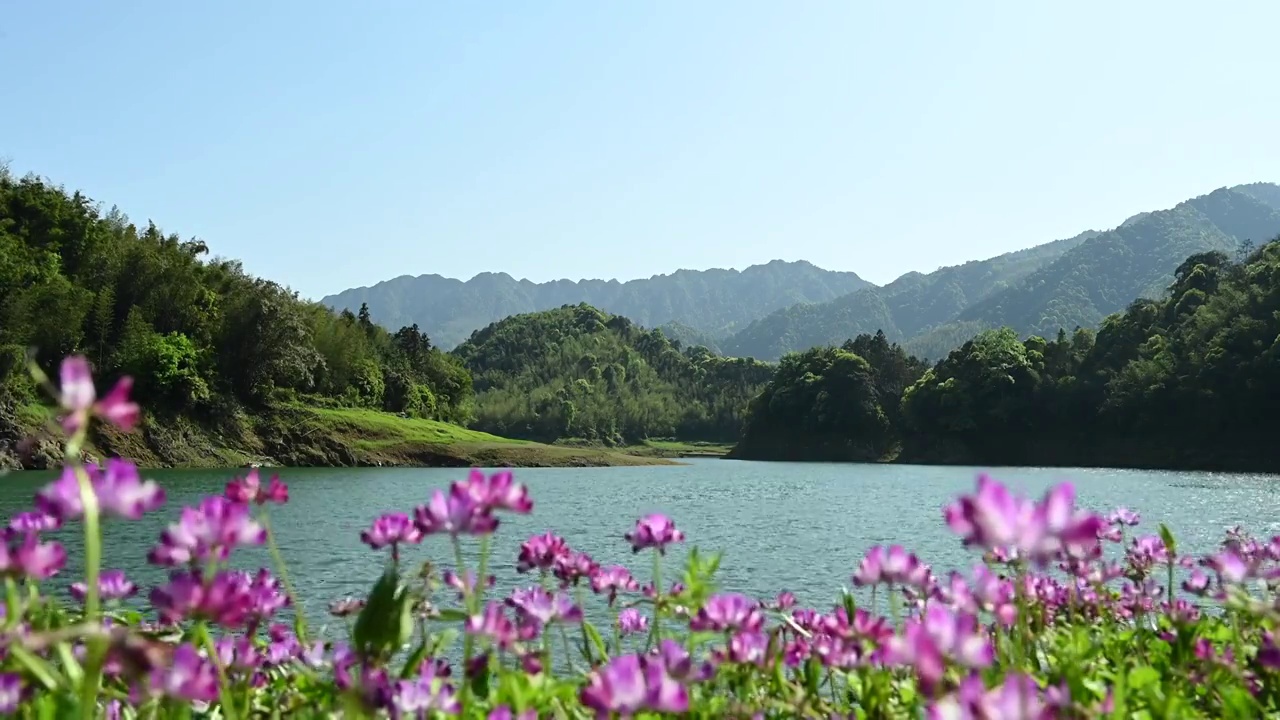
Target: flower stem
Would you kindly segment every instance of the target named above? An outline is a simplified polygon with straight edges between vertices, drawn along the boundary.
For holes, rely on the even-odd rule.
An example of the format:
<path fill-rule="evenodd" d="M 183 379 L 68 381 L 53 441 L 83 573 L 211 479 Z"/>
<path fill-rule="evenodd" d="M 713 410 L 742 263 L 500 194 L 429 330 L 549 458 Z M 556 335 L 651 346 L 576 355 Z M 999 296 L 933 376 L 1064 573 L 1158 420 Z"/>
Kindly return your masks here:
<path fill-rule="evenodd" d="M 223 716 L 231 720 L 236 720 L 237 716 L 233 698 L 231 694 L 229 681 L 225 670 L 219 658 L 205 621 L 199 620 L 195 627 L 196 640 L 204 646 L 210 661 L 215 667 L 219 681 L 219 698 Z"/>
<path fill-rule="evenodd" d="M 100 621 L 99 583 L 101 562 L 101 538 L 98 500 L 87 470 L 77 460 L 75 470 L 83 512 L 85 559 L 85 620 L 97 626 Z M 81 684 L 81 716 L 87 720 L 94 717 L 103 661 L 106 649 L 106 639 L 94 636 L 87 642 L 87 660 Z M 73 441 L 68 448 L 77 444 Z"/>
<path fill-rule="evenodd" d="M 660 621 L 661 615 L 660 610 L 663 597 L 663 592 L 661 580 L 661 553 L 655 551 L 653 554 L 653 568 L 654 602 L 653 620 L 651 637 L 655 646 L 660 645 L 661 641 L 661 634 Z"/>
<path fill-rule="evenodd" d="M 466 581 L 466 569 L 460 540 L 457 535 L 450 535 L 455 557 L 456 571 L 463 580 L 463 586 L 464 604 L 469 615 L 474 615 L 478 612 L 474 607 L 473 598 L 475 594 Z M 473 637 L 464 630 L 464 648 L 463 679 L 461 691 L 460 705 L 462 713 L 465 717 L 471 693 L 471 684 L 466 675 L 470 668 L 474 650 Z"/>
<path fill-rule="evenodd" d="M 297 596 L 290 579 L 285 562 L 276 542 L 273 530 L 270 523 L 269 514 L 264 508 L 260 516 L 261 522 L 266 534 L 268 549 L 287 596 L 293 609 L 295 617 L 295 633 L 301 643 L 305 643 L 307 638 L 307 623 L 305 611 Z"/>

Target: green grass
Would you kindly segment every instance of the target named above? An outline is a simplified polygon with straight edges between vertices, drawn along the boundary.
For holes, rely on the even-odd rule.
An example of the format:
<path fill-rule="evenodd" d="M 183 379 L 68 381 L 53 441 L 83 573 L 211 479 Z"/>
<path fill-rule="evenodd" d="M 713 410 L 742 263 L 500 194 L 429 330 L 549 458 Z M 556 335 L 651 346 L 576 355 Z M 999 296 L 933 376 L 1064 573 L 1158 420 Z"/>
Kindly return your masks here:
<path fill-rule="evenodd" d="M 475 444 L 532 445 L 529 441 L 507 438 L 439 421 L 414 418 L 403 418 L 393 414 L 368 409 L 352 408 L 305 408 L 328 428 L 354 435 L 358 445 L 365 449 L 374 449 L 403 443 L 429 445 L 452 444 L 460 443 Z"/>
<path fill-rule="evenodd" d="M 541 467 L 570 467 L 669 464 L 664 458 L 653 456 L 646 457 L 598 447 L 578 447 L 551 445 L 503 437 L 439 421 L 409 418 L 368 409 L 344 408 L 319 408 L 298 405 L 293 407 L 308 414 L 316 423 L 308 432 L 321 432 L 350 448 L 370 464 Z"/>

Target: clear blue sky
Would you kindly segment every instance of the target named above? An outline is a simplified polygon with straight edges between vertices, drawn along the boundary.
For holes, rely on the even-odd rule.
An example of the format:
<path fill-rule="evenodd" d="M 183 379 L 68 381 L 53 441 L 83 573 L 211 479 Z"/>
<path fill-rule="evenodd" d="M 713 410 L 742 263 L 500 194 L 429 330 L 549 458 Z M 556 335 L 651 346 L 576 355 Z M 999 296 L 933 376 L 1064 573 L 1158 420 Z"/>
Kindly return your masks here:
<path fill-rule="evenodd" d="M 875 282 L 1114 225 L 1136 211 L 1161 208 L 1224 185 L 1280 178 L 1280 2 L 914 2 L 556 2 L 296 2 L 50 1 L 0 4 L 0 67 L 5 68 L 0 150 L 15 172 L 35 171 L 165 229 L 206 240 L 214 251 L 313 297 L 405 274 L 439 273 L 464 279 L 487 269 L 541 281 L 561 277 L 643 277 L 680 268 L 738 267 L 783 257 L 856 272 Z"/>

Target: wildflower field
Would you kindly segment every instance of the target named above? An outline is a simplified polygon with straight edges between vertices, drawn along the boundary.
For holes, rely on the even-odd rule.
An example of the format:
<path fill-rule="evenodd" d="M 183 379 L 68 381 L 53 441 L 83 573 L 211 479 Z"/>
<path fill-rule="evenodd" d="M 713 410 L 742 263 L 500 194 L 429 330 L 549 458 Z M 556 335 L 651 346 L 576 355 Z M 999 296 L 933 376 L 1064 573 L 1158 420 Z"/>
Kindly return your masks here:
<path fill-rule="evenodd" d="M 85 360 L 65 359 L 58 389 L 68 450 L 62 475 L 37 493 L 32 509 L 8 520 L 2 558 L 5 581 L 0 712 L 23 718 L 364 717 L 577 718 L 581 717 L 1030 719 L 1035 718 L 1261 718 L 1280 712 L 1280 651 L 1272 634 L 1280 608 L 1273 586 L 1280 577 L 1280 537 L 1264 542 L 1230 530 L 1218 551 L 1204 558 L 1182 555 L 1169 529 L 1143 535 L 1137 514 L 1122 509 L 1103 515 L 1076 508 L 1071 485 L 1057 485 L 1038 500 L 1017 496 L 986 475 L 939 517 L 974 554 L 972 571 L 941 576 L 903 546 L 871 548 L 850 576 L 872 599 L 862 607 L 846 592 L 825 608 L 799 608 L 791 594 L 755 599 L 716 586 L 717 556 L 692 551 L 683 567 L 664 567 L 665 548 L 689 541 L 669 517 L 650 514 L 617 538 L 633 548 L 636 565 L 603 567 L 550 531 L 524 542 L 515 567 L 529 582 L 506 597 L 494 597 L 486 550 L 505 513 L 531 514 L 534 500 L 509 472 L 471 474 L 412 508 L 377 516 L 359 537 L 386 565 L 367 597 L 337 599 L 329 606 L 340 635 L 321 636 L 301 611 L 271 534 L 269 507 L 289 501 L 285 483 L 250 472 L 180 514 L 158 539 L 147 560 L 172 570 L 166 582 L 143 592 L 102 556 L 101 523 L 129 521 L 164 508 L 164 491 L 123 458 L 90 465 L 78 459 L 90 423 L 103 420 L 129 430 L 140 417 L 126 378 L 99 400 Z M 455 550 L 454 567 L 405 568 L 400 551 L 430 535 L 447 536 Z M 64 596 L 49 587 L 67 560 L 58 533 L 83 532 L 86 572 Z M 238 546 L 268 545 L 276 566 L 251 573 L 227 565 Z M 479 544 L 479 563 L 466 568 L 464 547 Z M 143 610 L 128 600 L 141 593 L 149 601 Z"/>

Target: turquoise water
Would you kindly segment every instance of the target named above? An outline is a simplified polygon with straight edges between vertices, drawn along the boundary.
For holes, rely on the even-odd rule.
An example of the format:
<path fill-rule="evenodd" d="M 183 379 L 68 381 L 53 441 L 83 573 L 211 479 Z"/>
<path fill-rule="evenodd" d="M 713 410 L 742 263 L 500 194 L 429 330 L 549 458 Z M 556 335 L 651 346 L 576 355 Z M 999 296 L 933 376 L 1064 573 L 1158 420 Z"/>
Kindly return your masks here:
<path fill-rule="evenodd" d="M 669 514 L 688 535 L 687 545 L 725 552 L 719 577 L 723 587 L 760 596 L 790 589 L 802 602 L 826 606 L 837 598 L 866 548 L 875 544 L 902 543 L 940 570 L 966 567 L 976 559 L 942 524 L 941 508 L 957 495 L 972 490 L 977 468 L 873 465 L 761 463 L 707 459 L 680 466 L 516 470 L 517 479 L 529 485 L 535 506 L 532 516 L 503 516 L 490 565 L 502 589 L 515 585 L 514 564 L 519 543 L 532 534 L 553 530 L 603 564 L 625 563 L 642 582 L 649 578 L 649 556 L 634 557 L 623 537 L 639 515 L 655 511 Z M 273 525 L 295 584 L 314 617 L 336 596 L 363 595 L 380 571 L 383 556 L 360 544 L 359 533 L 382 511 L 411 509 L 466 472 L 453 469 L 292 469 L 281 472 L 293 496 L 287 506 L 273 510 Z M 1262 537 L 1280 533 L 1280 476 L 1089 469 L 994 469 L 995 477 L 1033 494 L 1062 479 L 1075 481 L 1081 505 L 1106 512 L 1121 504 L 1143 513 L 1139 532 L 1155 533 L 1161 521 L 1173 528 L 1184 552 L 1209 551 L 1221 540 L 1223 528 L 1238 524 Z M 149 472 L 170 494 L 166 509 L 138 522 L 111 521 L 107 529 L 106 566 L 124 569 L 144 588 L 164 578 L 163 570 L 146 565 L 145 554 L 181 505 L 221 490 L 232 471 L 187 470 Z M 16 473 L 0 478 L 0 517 L 30 508 L 35 491 L 50 477 L 46 474 Z M 451 567 L 453 554 L 446 539 L 434 538 L 406 552 L 408 561 L 430 560 Z M 76 525 L 57 533 L 71 556 L 65 576 L 79 573 L 80 547 Z M 265 552 L 255 549 L 239 553 L 236 563 L 250 568 L 270 563 Z M 682 561 L 686 549 L 676 549 L 667 563 Z"/>

